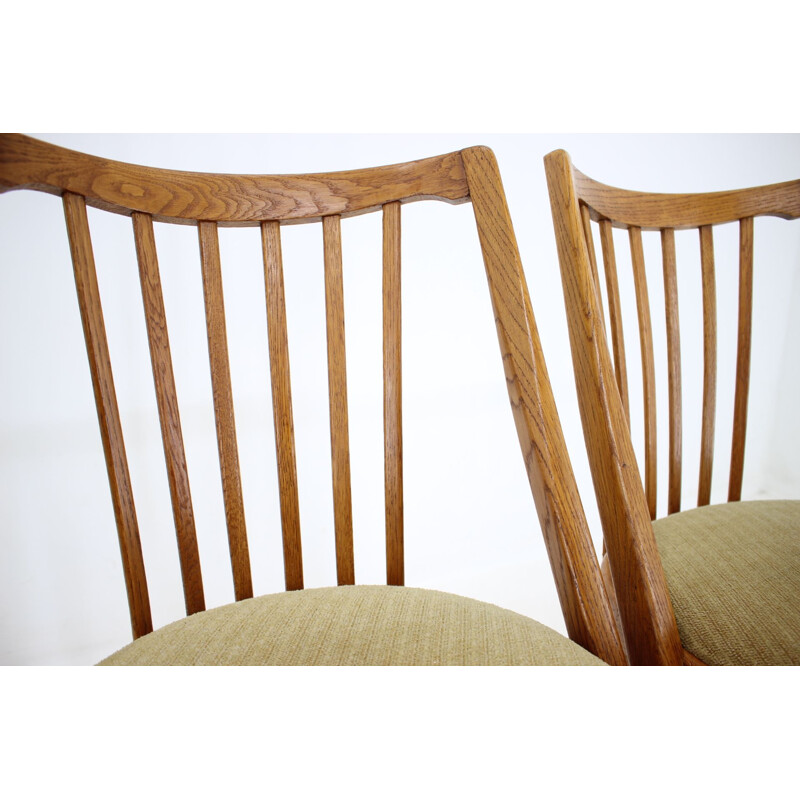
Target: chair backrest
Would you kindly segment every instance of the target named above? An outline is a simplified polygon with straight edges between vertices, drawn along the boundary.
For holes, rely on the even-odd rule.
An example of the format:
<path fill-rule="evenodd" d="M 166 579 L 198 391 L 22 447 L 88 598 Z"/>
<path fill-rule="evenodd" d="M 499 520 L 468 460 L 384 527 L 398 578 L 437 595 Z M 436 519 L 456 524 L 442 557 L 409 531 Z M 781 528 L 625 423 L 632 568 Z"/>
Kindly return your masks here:
<path fill-rule="evenodd" d="M 19 135 L 1 135 L 0 140 L 0 191 L 27 188 L 62 196 L 78 295 L 121 549 L 134 638 L 153 629 L 139 532 L 98 287 L 86 205 L 132 217 L 154 382 L 181 566 L 187 615 L 206 607 L 154 232 L 153 221 L 196 225 L 198 230 L 218 449 L 236 600 L 253 596 L 234 416 L 220 266 L 218 227 L 258 226 L 261 234 L 286 589 L 304 587 L 281 245 L 281 225 L 318 222 L 323 228 L 330 420 L 337 575 L 339 584 L 353 584 L 354 570 L 342 266 L 341 219 L 379 209 L 383 216 L 383 351 L 386 572 L 388 584 L 404 584 L 403 464 L 400 293 L 400 205 L 413 200 L 434 199 L 455 203 L 472 202 L 493 305 L 509 395 L 532 492 L 534 496 L 569 633 L 572 639 L 611 663 L 624 663 L 624 653 L 587 527 L 557 415 L 496 160 L 489 149 L 478 147 L 410 163 L 338 173 L 280 176 L 191 173 L 146 168 L 89 156 Z"/>
<path fill-rule="evenodd" d="M 710 504 L 717 400 L 717 299 L 713 236 L 714 226 L 737 221 L 739 227 L 738 316 L 734 413 L 727 501 L 741 500 L 750 370 L 753 275 L 754 217 L 768 215 L 791 219 L 800 216 L 800 181 L 733 191 L 697 194 L 654 194 L 617 189 L 594 181 L 574 168 L 566 152 L 557 150 L 544 158 L 562 273 L 577 388 L 586 441 L 610 565 L 633 663 L 681 663 L 680 645 L 650 523 L 657 516 L 656 377 L 653 332 L 658 317 L 651 311 L 645 262 L 644 230 L 661 239 L 668 398 L 668 515 L 681 510 L 683 402 L 681 372 L 682 365 L 675 230 L 696 229 L 699 237 L 699 274 L 694 282 L 702 288 L 702 341 L 683 346 L 689 358 L 702 352 L 702 409 L 697 506 Z M 643 405 L 644 481 L 640 477 L 631 436 L 631 403 L 623 330 L 619 274 L 612 229 L 627 229 L 639 335 Z M 602 260 L 598 263 L 594 237 L 599 238 Z M 682 281 L 690 282 L 692 276 L 681 271 Z M 607 344 L 609 328 L 613 358 Z M 604 308 L 601 285 L 605 287 L 606 302 Z"/>

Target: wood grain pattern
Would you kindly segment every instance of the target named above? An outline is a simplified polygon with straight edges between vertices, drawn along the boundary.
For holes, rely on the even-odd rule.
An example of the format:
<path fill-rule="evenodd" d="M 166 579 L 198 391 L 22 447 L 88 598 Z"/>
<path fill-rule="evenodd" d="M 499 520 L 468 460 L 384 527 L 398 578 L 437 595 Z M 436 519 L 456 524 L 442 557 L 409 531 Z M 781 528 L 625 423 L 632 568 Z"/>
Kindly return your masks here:
<path fill-rule="evenodd" d="M 130 611 L 133 637 L 137 638 L 152 631 L 150 604 L 137 520 L 105 329 L 84 198 L 67 192 L 63 197 L 63 201 L 78 298 L 109 481 L 120 546 Z"/>
<path fill-rule="evenodd" d="M 740 249 L 737 359 L 731 460 L 728 498 L 729 502 L 741 500 L 747 420 L 747 413 L 749 390 L 751 342 L 754 227 L 752 217 L 740 220 Z"/>
<path fill-rule="evenodd" d="M 198 225 L 213 397 L 224 502 L 236 600 L 251 598 L 253 594 L 240 474 L 229 363 L 217 225 L 212 222 L 202 222 Z"/>
<path fill-rule="evenodd" d="M 569 156 L 563 151 L 555 151 L 544 159 L 562 276 L 580 410 L 611 573 L 630 662 L 634 664 L 682 664 L 683 651 L 653 532 L 648 504 L 637 467 L 626 416 L 615 384 L 610 355 L 597 311 L 579 209 L 579 197 Z"/>
<path fill-rule="evenodd" d="M 668 228 L 661 231 L 663 276 L 664 281 L 668 374 L 669 432 L 669 472 L 668 495 L 668 515 L 680 511 L 681 505 L 682 471 L 682 395 L 680 333 L 675 245 L 674 229 Z"/>
<path fill-rule="evenodd" d="M 642 365 L 645 463 L 645 489 L 651 519 L 656 519 L 657 479 L 657 448 L 655 378 L 652 330 L 641 231 L 638 227 L 630 227 L 629 232 L 640 338 L 641 361 Z"/>
<path fill-rule="evenodd" d="M 599 312 L 604 325 L 605 325 L 602 296 L 594 244 L 594 239 L 591 227 L 591 219 L 589 209 L 585 206 L 581 206 L 581 217 L 584 229 L 584 232 L 592 275 L 595 285 L 595 290 L 597 295 Z"/>
<path fill-rule="evenodd" d="M 279 226 L 277 222 L 264 222 L 261 228 L 266 294 L 269 349 L 275 435 L 280 497 L 284 561 L 285 585 L 287 590 L 298 590 L 304 587 L 299 505 L 287 328 L 282 258 Z"/>
<path fill-rule="evenodd" d="M 625 190 L 603 184 L 588 177 L 573 168 L 576 190 L 582 202 L 589 206 L 592 220 L 609 219 L 615 227 L 625 228 L 635 226 L 645 230 L 660 230 L 664 228 L 687 229 L 736 221 L 746 217 L 767 215 L 790 219 L 800 218 L 800 180 L 746 189 L 698 194 L 661 194 Z"/>
<path fill-rule="evenodd" d="M 257 226 L 262 220 L 317 221 L 323 216 L 333 214 L 349 216 L 377 209 L 385 203 L 396 201 L 408 202 L 434 198 L 450 202 L 466 202 L 468 195 L 460 155 L 456 153 L 390 166 L 322 174 L 294 175 L 228 175 L 155 169 L 94 157 L 17 134 L 0 134 L 0 191 L 29 188 L 60 195 L 65 191 L 84 195 L 88 205 L 128 216 L 134 211 L 148 213 L 157 221 L 185 224 L 212 221 L 224 226 Z"/>
<path fill-rule="evenodd" d="M 496 159 L 490 149 L 478 147 L 463 151 L 464 164 L 471 194 L 493 307 L 508 391 L 523 456 L 570 638 L 612 664 L 628 663 L 588 529 L 555 405 Z M 587 279 L 587 290 L 595 297 L 594 285 Z"/>
<path fill-rule="evenodd" d="M 344 299 L 340 216 L 335 215 L 323 218 L 327 341 L 332 470 L 337 568 L 337 581 L 339 585 L 355 584 L 349 441 L 345 338 Z"/>
<path fill-rule="evenodd" d="M 710 226 L 702 226 L 700 230 L 703 312 L 703 388 L 701 446 L 698 492 L 698 506 L 709 505 L 713 463 L 716 398 L 716 358 L 717 354 L 716 331 L 716 294 L 712 230 Z"/>
<path fill-rule="evenodd" d="M 620 303 L 615 253 L 612 232 L 612 227 L 608 220 L 601 220 L 599 226 L 607 290 L 612 341 L 616 379 L 626 417 L 630 420 L 629 399 L 623 327 L 623 321 Z"/>
<path fill-rule="evenodd" d="M 401 304 L 401 231 L 399 202 L 384 205 L 383 214 L 383 364 L 384 386 L 384 441 L 387 579 L 388 585 L 404 585 L 404 526 L 403 481 Z"/>
<path fill-rule="evenodd" d="M 180 419 L 156 249 L 152 217 L 136 212 L 132 217 L 150 354 L 169 486 L 176 532 L 183 583 L 186 613 L 191 614 L 206 609 L 192 503 Z"/>

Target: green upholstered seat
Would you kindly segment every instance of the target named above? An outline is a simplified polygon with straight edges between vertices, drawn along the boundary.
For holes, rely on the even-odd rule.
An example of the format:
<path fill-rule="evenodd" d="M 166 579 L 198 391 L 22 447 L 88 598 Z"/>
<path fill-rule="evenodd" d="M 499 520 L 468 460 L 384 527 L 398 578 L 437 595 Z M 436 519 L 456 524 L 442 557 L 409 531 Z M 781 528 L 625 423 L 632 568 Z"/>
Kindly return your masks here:
<path fill-rule="evenodd" d="M 139 638 L 100 663 L 109 665 L 603 665 L 602 661 L 555 631 L 531 619 L 487 603 L 437 591 L 391 586 L 345 586 L 280 593 L 249 599 L 186 617 Z"/>
<path fill-rule="evenodd" d="M 654 523 L 655 533 L 682 641 L 686 649 L 706 663 L 714 665 L 800 665 L 800 501 L 749 501 L 702 507 L 666 517 Z"/>

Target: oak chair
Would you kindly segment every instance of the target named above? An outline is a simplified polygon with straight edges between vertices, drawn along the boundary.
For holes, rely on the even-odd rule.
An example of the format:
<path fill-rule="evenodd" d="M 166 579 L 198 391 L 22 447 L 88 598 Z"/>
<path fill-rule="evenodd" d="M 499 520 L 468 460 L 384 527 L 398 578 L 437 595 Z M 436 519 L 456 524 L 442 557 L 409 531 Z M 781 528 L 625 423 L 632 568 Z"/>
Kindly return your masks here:
<path fill-rule="evenodd" d="M 700 194 L 658 194 L 628 191 L 600 184 L 577 171 L 565 151 L 555 151 L 544 158 L 561 269 L 579 404 L 607 552 L 602 567 L 604 577 L 613 585 L 631 664 L 800 664 L 800 502 L 788 500 L 741 501 L 750 370 L 755 217 L 770 215 L 788 220 L 800 217 L 800 181 L 742 190 Z M 710 505 L 717 402 L 717 280 L 738 282 L 738 324 L 733 425 L 727 500 Z M 638 327 L 642 374 L 644 470 L 638 469 L 631 431 L 634 386 L 629 386 L 619 280 L 622 276 L 614 246 L 614 228 L 627 230 Z M 682 394 L 682 368 L 694 359 L 702 360 L 700 459 L 696 505 L 682 506 L 683 467 L 682 422 L 693 410 Z M 657 520 L 656 374 L 653 335 L 655 325 L 665 325 L 668 399 L 668 480 L 667 515 Z M 682 347 L 678 295 L 679 277 L 682 285 L 702 286 L 702 341 Z M 727 223 L 739 224 L 739 265 L 722 260 L 715 270 L 713 230 Z M 699 271 L 691 263 L 677 264 L 675 231 L 694 229 L 699 237 Z M 658 233 L 661 247 L 661 275 L 646 272 L 643 240 Z M 650 306 L 656 280 L 663 280 L 664 317 Z M 602 261 L 596 256 L 595 237 L 599 238 Z"/>
<path fill-rule="evenodd" d="M 497 164 L 490 150 L 480 147 L 399 165 L 336 173 L 287 176 L 203 174 L 146 168 L 90 156 L 18 135 L 0 135 L 0 191 L 31 188 L 62 197 L 78 297 L 120 545 L 134 641 L 101 663 L 116 664 L 569 664 L 626 662 L 622 645 L 589 536 L 554 404 Z M 445 593 L 404 587 L 403 450 L 401 403 L 400 224 L 402 204 L 413 200 L 472 202 L 493 306 L 507 386 L 529 480 L 558 587 L 571 641 L 534 621 L 491 605 Z M 88 226 L 87 206 L 131 217 L 182 578 L 186 617 L 153 631 L 148 585 Z M 253 598 L 226 334 L 218 227 L 260 227 L 264 269 L 269 357 L 280 495 L 285 592 Z M 197 226 L 218 448 L 235 602 L 207 611 L 154 232 L 154 222 Z M 331 449 L 319 456 L 332 459 L 337 587 L 304 589 L 304 584 L 280 227 L 292 223 L 319 223 L 323 228 Z M 380 210 L 383 218 L 383 347 L 386 586 L 355 586 L 348 415 L 342 270 L 341 223 L 346 217 Z"/>

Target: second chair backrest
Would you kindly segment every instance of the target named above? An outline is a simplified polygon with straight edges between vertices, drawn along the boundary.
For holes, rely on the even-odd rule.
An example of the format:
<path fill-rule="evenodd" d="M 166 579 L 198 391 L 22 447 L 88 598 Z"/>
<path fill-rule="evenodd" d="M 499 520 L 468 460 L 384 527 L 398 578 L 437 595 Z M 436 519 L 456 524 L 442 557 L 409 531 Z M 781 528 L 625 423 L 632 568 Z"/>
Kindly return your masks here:
<path fill-rule="evenodd" d="M 623 621 L 634 663 L 679 663 L 683 657 L 650 523 L 657 515 L 656 368 L 653 337 L 654 325 L 665 325 L 668 398 L 668 515 L 681 510 L 683 478 L 683 434 L 682 354 L 702 355 L 702 416 L 696 505 L 710 503 L 717 405 L 717 297 L 713 226 L 736 222 L 739 229 L 738 268 L 738 316 L 733 421 L 727 500 L 741 499 L 749 389 L 753 284 L 754 217 L 770 215 L 788 219 L 800 216 L 800 181 L 735 191 L 672 195 L 628 191 L 601 184 L 575 169 L 565 151 L 555 151 L 545 159 L 567 307 L 576 378 L 587 448 Z M 623 229 L 628 235 L 639 338 L 642 384 L 644 463 L 642 482 L 631 438 L 631 401 L 623 329 L 619 278 L 612 230 Z M 702 287 L 702 342 L 681 345 L 675 231 L 695 230 L 699 249 L 699 279 L 694 282 Z M 664 311 L 652 311 L 645 267 L 644 231 L 660 237 Z M 595 239 L 600 241 L 601 260 L 596 256 Z"/>

